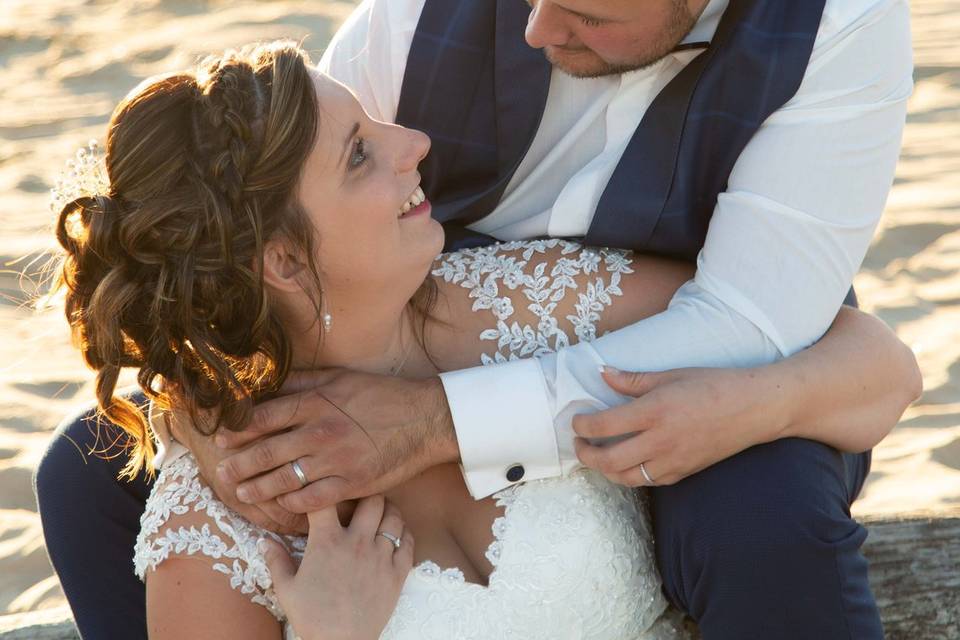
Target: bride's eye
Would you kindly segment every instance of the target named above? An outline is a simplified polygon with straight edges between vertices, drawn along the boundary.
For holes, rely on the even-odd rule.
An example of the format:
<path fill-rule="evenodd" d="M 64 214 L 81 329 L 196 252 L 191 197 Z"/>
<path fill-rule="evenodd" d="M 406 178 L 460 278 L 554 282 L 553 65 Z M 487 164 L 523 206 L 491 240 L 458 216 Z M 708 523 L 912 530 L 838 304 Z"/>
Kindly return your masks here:
<path fill-rule="evenodd" d="M 365 140 L 362 138 L 357 138 L 354 145 L 349 161 L 349 165 L 350 169 L 357 168 L 365 162 L 367 158 L 367 153 L 365 147 Z"/>

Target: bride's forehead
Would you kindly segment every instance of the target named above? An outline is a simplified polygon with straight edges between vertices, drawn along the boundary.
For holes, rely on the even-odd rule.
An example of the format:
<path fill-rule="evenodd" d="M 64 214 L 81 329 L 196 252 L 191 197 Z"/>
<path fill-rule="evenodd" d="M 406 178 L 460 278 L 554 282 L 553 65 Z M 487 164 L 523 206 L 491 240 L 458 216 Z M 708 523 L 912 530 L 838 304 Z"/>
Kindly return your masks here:
<path fill-rule="evenodd" d="M 338 139 L 344 137 L 357 123 L 363 119 L 364 112 L 355 96 L 349 88 L 329 76 L 317 71 L 312 73 L 317 97 L 319 121 L 318 126 L 318 137 L 322 138 L 332 136 Z"/>
<path fill-rule="evenodd" d="M 350 89 L 343 84 L 328 75 L 311 68 L 311 73 L 321 112 L 325 111 L 347 115 L 355 116 L 360 107 L 358 100 Z"/>

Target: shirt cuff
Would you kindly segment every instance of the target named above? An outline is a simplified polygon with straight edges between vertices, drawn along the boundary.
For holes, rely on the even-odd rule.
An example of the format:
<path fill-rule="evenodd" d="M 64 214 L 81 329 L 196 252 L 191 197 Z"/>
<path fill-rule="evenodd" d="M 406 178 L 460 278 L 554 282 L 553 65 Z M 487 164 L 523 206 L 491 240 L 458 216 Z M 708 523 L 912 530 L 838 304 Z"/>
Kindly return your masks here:
<path fill-rule="evenodd" d="M 527 359 L 440 374 L 450 408 L 461 457 L 461 468 L 468 491 L 477 501 L 517 482 L 559 476 L 561 472 L 552 412 L 541 368 L 535 359 Z"/>

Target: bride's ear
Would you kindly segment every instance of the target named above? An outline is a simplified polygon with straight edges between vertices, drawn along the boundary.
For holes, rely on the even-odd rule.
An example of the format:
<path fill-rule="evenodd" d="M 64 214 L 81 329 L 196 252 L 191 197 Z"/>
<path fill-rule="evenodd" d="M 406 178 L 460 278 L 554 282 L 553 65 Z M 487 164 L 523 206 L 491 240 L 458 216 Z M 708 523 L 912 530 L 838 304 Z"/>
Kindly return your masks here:
<path fill-rule="evenodd" d="M 302 259 L 300 253 L 287 243 L 278 239 L 271 239 L 264 246 L 263 275 L 265 283 L 276 290 L 292 293 L 302 292 L 302 279 L 307 271 L 307 266 Z"/>

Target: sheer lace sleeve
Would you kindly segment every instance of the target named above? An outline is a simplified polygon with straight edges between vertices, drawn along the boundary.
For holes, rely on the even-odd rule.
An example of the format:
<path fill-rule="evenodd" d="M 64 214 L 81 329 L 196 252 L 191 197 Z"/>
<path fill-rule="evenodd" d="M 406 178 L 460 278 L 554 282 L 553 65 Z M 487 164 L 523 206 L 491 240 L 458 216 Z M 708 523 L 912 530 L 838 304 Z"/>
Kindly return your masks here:
<path fill-rule="evenodd" d="M 632 273 L 630 251 L 586 248 L 579 244 L 559 239 L 508 242 L 480 248 L 463 250 L 443 255 L 432 274 L 468 290 L 474 312 L 489 310 L 493 326 L 483 330 L 479 337 L 484 344 L 481 362 L 485 364 L 536 356 L 555 351 L 577 341 L 591 341 L 597 337 L 597 326 L 604 310 L 612 305 L 615 297 L 623 295 L 620 286 L 623 274 Z"/>
<path fill-rule="evenodd" d="M 141 528 L 134 554 L 134 569 L 140 579 L 145 580 L 147 573 L 171 557 L 195 557 L 210 564 L 211 570 L 223 574 L 230 587 L 248 595 L 252 601 L 265 607 L 281 622 L 285 620 L 271 587 L 271 579 L 265 563 L 257 548 L 257 542 L 262 537 L 273 534 L 257 527 L 234 512 L 216 498 L 211 490 L 200 478 L 194 457 L 186 454 L 168 462 L 160 472 L 141 519 Z M 297 558 L 301 557 L 306 539 L 274 536 L 289 547 Z"/>

